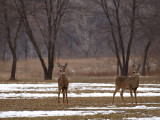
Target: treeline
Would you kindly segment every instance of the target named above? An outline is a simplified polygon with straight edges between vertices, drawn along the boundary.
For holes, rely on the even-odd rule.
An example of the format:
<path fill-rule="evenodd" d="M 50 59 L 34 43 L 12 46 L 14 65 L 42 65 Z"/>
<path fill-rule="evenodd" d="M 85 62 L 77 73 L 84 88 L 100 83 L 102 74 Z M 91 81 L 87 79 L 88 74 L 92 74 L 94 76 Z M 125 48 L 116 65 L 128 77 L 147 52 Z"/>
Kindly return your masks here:
<path fill-rule="evenodd" d="M 11 73 L 11 80 L 15 80 L 16 64 L 18 59 L 39 58 L 44 72 L 44 80 L 52 79 L 52 75 L 53 71 L 55 58 L 81 58 L 98 57 L 115 56 L 117 60 L 117 67 L 121 75 L 128 75 L 128 68 L 131 55 L 142 57 L 142 74 L 145 75 L 146 66 L 149 66 L 149 58 L 159 58 L 160 48 L 159 32 L 160 30 L 160 1 L 156 0 L 152 1 L 148 0 L 0 0 L 0 59 L 3 61 L 10 59 L 14 60 L 13 61 Z M 44 58 L 47 58 L 47 63 L 45 63 Z"/>

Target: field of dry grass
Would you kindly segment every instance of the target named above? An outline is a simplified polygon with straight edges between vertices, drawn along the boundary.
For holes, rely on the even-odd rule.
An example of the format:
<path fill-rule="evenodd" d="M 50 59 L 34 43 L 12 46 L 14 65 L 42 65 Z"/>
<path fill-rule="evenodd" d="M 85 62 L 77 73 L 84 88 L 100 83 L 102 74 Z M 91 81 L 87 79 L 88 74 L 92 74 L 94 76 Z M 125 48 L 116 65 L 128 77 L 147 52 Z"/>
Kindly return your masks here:
<path fill-rule="evenodd" d="M 65 59 L 55 60 L 55 65 L 53 73 L 53 78 L 58 76 L 59 74 L 58 70 L 57 63 L 65 64 L 67 62 L 68 64 L 67 75 L 72 76 L 96 76 L 100 77 L 105 76 L 112 76 L 116 75 L 116 59 L 113 57 L 109 57 L 105 58 L 97 58 L 79 59 Z M 19 60 L 17 63 L 16 77 L 18 80 L 25 79 L 43 79 L 43 72 L 42 67 L 39 60 L 37 59 L 29 59 L 25 61 L 23 60 Z M 0 79 L 9 79 L 10 75 L 11 67 L 11 61 L 8 61 L 4 62 L 0 61 Z M 147 75 L 160 75 L 160 66 L 155 66 L 156 64 L 156 62 L 152 64 L 155 67 L 152 67 L 150 73 Z M 132 67 L 132 61 L 130 61 L 129 68 L 129 74 L 131 73 Z M 142 63 L 140 61 L 139 58 L 134 58 L 138 60 L 135 61 L 139 61 L 138 63 Z M 153 62 L 156 61 L 157 61 L 158 60 L 153 60 Z M 47 63 L 47 60 L 44 61 Z"/>
<path fill-rule="evenodd" d="M 92 58 L 88 59 L 69 59 L 71 60 L 66 59 L 56 60 L 54 69 L 53 76 L 57 76 L 58 74 L 58 69 L 57 64 L 58 62 L 62 64 L 68 63 L 68 70 L 67 74 L 71 75 L 72 76 L 83 75 L 88 76 L 94 76 L 98 75 L 101 76 L 105 76 L 109 74 L 113 75 L 116 69 L 116 67 L 114 63 L 116 63 L 114 59 L 115 58 L 101 58 L 97 59 Z M 27 79 L 34 78 L 43 78 L 43 71 L 39 60 L 37 59 L 30 59 L 32 60 L 22 61 L 18 61 L 17 64 L 16 78 L 19 79 L 24 79 L 29 78 Z M 4 79 L 7 78 L 9 78 L 11 67 L 11 61 L 7 61 L 9 62 L 0 62 L 0 77 Z"/>

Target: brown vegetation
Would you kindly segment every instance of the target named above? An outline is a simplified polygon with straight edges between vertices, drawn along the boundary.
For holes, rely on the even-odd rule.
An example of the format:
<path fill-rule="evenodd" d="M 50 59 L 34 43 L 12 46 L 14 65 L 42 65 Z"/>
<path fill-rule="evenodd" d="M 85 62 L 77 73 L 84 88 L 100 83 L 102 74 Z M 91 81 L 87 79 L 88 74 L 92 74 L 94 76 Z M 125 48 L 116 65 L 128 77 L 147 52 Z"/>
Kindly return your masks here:
<path fill-rule="evenodd" d="M 66 62 L 68 63 L 69 67 L 66 71 L 66 75 L 69 77 L 74 76 L 92 76 L 99 77 L 108 76 L 112 76 L 116 75 L 116 68 L 117 70 L 116 63 L 116 59 L 113 57 L 110 57 L 106 58 L 97 58 L 79 59 L 63 59 L 55 60 L 55 63 L 59 63 L 58 62 L 63 64 Z M 42 80 L 43 78 L 43 71 L 39 60 L 37 59 L 29 59 L 25 61 L 23 60 L 19 60 L 17 63 L 17 67 L 16 76 L 17 80 L 21 79 L 37 79 Z M 9 79 L 11 68 L 11 61 L 2 62 L 1 60 L 0 65 L 0 79 Z M 158 66 L 154 66 L 152 68 L 151 66 L 150 72 L 146 74 L 148 75 L 159 75 L 160 67 Z M 53 79 L 58 77 L 59 75 L 59 70 L 57 66 L 55 66 L 53 73 Z M 130 76 L 132 71 L 131 64 L 133 63 L 130 63 L 129 72 Z M 140 64 L 141 62 L 142 61 L 138 58 L 135 58 Z M 156 60 L 154 59 L 153 61 L 155 62 Z M 47 60 L 44 61 L 47 63 Z"/>

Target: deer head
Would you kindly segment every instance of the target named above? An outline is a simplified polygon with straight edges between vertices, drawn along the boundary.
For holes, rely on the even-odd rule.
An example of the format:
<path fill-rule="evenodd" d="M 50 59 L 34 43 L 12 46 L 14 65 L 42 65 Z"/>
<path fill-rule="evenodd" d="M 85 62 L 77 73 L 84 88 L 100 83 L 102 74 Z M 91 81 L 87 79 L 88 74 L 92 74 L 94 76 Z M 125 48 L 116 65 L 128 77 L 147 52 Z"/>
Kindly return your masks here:
<path fill-rule="evenodd" d="M 64 74 L 68 64 L 66 62 L 64 66 L 63 66 L 58 63 L 57 64 L 60 69 L 61 70 L 59 70 L 61 74 Z"/>
<path fill-rule="evenodd" d="M 136 68 L 135 64 L 132 65 L 133 69 L 133 73 L 136 75 L 139 75 L 140 64 L 138 64 Z"/>

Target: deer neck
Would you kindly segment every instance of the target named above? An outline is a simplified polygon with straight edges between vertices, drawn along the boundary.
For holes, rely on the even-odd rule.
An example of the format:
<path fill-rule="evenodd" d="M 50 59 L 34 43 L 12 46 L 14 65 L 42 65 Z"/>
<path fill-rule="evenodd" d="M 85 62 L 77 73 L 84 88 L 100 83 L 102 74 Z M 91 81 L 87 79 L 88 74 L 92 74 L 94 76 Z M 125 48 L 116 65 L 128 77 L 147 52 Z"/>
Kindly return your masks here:
<path fill-rule="evenodd" d="M 140 74 L 138 73 L 134 75 L 134 78 L 139 81 L 139 78 Z"/>
<path fill-rule="evenodd" d="M 66 72 L 61 72 L 61 75 L 64 75 L 65 73 Z"/>
<path fill-rule="evenodd" d="M 65 72 L 61 72 L 61 77 L 65 76 Z"/>
<path fill-rule="evenodd" d="M 134 77 L 139 77 L 141 75 L 138 73 L 134 75 L 136 76 Z"/>

